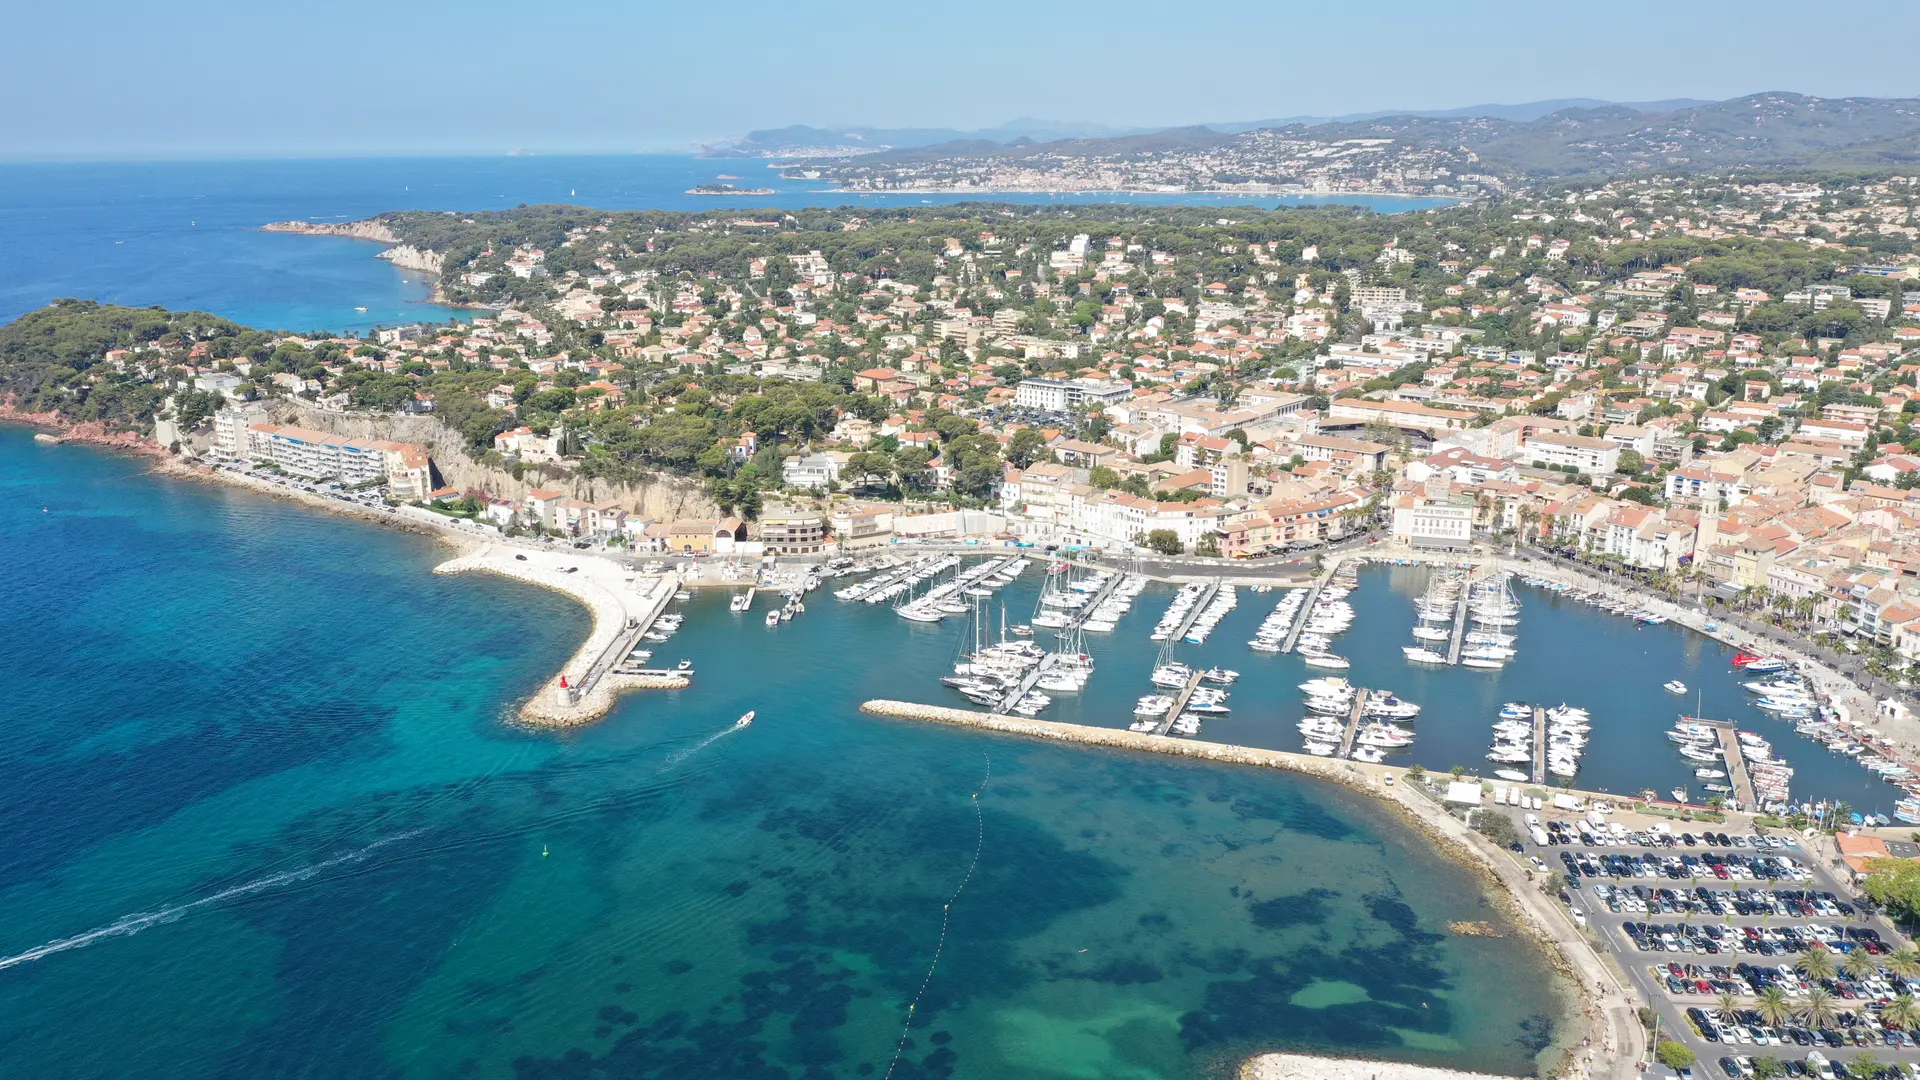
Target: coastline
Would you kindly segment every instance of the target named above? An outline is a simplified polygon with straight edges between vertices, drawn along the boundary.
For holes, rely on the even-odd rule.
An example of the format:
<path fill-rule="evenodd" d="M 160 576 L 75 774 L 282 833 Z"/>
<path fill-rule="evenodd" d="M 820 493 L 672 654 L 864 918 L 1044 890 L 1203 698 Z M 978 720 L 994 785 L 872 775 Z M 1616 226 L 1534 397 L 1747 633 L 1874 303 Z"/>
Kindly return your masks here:
<path fill-rule="evenodd" d="M 435 574 L 486 570 L 568 595 L 587 608 L 594 625 L 588 636 L 561 667 L 518 707 L 518 719 L 534 727 L 570 727 L 592 722 L 611 710 L 622 692 L 643 689 L 684 689 L 691 681 L 681 675 L 653 676 L 606 673 L 576 700 L 562 702 L 555 692 L 563 675 L 571 685 L 599 661 L 635 612 L 626 611 L 619 592 L 606 588 L 609 577 L 639 578 L 645 576 L 605 557 L 575 552 L 563 554 L 528 549 L 525 569 L 508 554 L 487 554 L 497 546 L 480 537 L 458 533 L 452 526 L 399 511 L 384 512 L 273 483 L 250 475 L 214 469 L 178 458 L 132 432 L 110 433 L 99 423 L 72 424 L 53 413 L 22 413 L 10 401 L 0 401 L 0 421 L 57 431 L 51 445 L 70 443 L 130 453 L 150 461 L 148 472 L 176 480 L 229 486 L 299 504 L 306 507 L 433 538 L 455 549 L 456 557 L 435 567 Z M 595 572 L 585 576 L 535 568 L 534 560 L 592 567 Z M 663 576 L 668 598 L 677 586 L 675 576 Z"/>
<path fill-rule="evenodd" d="M 1244 189 L 1218 188 L 1169 190 L 1152 188 L 1086 188 L 1050 185 L 1016 186 L 969 188 L 927 186 L 906 186 L 881 189 L 862 189 L 842 187 L 807 189 L 812 193 L 858 196 L 873 195 L 930 195 L 957 196 L 1032 195 L 1036 194 L 1081 196 L 1096 195 L 1132 196 L 1143 195 L 1168 196 L 1237 196 L 1251 199 L 1372 198 L 1412 199 L 1431 200 L 1450 205 L 1473 201 L 1463 196 L 1421 193 L 1339 190 L 1317 191 L 1249 191 Z"/>
<path fill-rule="evenodd" d="M 1338 784 L 1375 801 L 1435 846 L 1441 854 L 1478 873 L 1489 900 L 1504 911 L 1534 943 L 1562 979 L 1575 1000 L 1563 1003 L 1560 1018 L 1572 1031 L 1560 1044 L 1562 1060 L 1542 1075 L 1631 1078 L 1645 1051 L 1645 1037 L 1626 988 L 1559 906 L 1527 880 L 1524 869 L 1433 801 L 1413 792 L 1400 768 L 1316 758 L 1308 755 L 1187 739 L 1167 739 L 1116 728 L 1100 728 L 878 698 L 864 703 L 860 711 L 876 716 L 967 727 L 1006 735 L 1199 759 L 1226 764 L 1282 769 Z M 1292 1076 L 1347 1075 L 1343 1073 L 1264 1072 L 1268 1058 L 1291 1059 L 1296 1055 L 1262 1055 L 1251 1057 L 1241 1066 L 1240 1080 L 1290 1080 Z M 1443 1070 L 1422 1073 L 1385 1071 L 1383 1066 L 1366 1074 L 1417 1080 L 1472 1076 Z M 1591 1057 L 1575 1060 L 1583 1042 Z M 1301 1068 L 1297 1063 L 1281 1062 L 1272 1068 Z M 1330 1060 L 1307 1057 L 1305 1063 Z"/>

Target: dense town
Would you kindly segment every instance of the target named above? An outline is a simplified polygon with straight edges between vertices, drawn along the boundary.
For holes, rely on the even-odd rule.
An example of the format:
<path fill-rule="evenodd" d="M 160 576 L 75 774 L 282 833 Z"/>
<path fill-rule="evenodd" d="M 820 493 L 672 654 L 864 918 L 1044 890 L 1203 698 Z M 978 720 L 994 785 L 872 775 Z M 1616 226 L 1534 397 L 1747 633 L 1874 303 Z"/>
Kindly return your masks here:
<path fill-rule="evenodd" d="M 396 500 L 436 503 L 498 526 L 684 553 L 755 541 L 767 510 L 789 516 L 794 553 L 971 533 L 1107 550 L 1242 559 L 1307 552 L 1369 532 L 1420 548 L 1462 547 L 1487 534 L 1533 541 L 1859 634 L 1910 659 L 1920 654 L 1920 550 L 1907 539 L 1920 486 L 1920 435 L 1911 428 L 1920 358 L 1914 180 L 1639 178 L 1404 215 L 1219 209 L 820 211 L 752 218 L 543 209 L 484 218 L 396 215 L 395 237 L 445 260 L 443 292 L 478 309 L 464 322 L 383 329 L 366 338 L 209 331 L 108 348 L 102 366 L 40 383 L 31 404 L 66 407 L 125 383 L 175 387 L 158 416 L 160 441 L 354 486 L 386 482 Z M 290 402 L 310 418 L 372 412 L 438 416 L 486 468 L 539 483 L 517 497 L 437 485 L 418 445 L 350 439 L 284 422 Z M 697 477 L 714 505 L 709 519 L 652 521 L 616 500 L 572 498 L 570 478 Z M 557 241 L 510 243 L 511 234 L 546 230 Z"/>

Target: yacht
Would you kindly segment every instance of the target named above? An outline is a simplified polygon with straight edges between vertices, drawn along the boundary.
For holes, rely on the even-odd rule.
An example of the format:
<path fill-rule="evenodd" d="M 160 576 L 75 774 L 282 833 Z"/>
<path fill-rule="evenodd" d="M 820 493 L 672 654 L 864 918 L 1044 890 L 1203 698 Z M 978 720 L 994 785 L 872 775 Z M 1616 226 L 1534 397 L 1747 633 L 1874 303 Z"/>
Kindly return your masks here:
<path fill-rule="evenodd" d="M 765 625 L 769 627 L 777 626 L 781 620 L 781 613 L 779 609 L 772 609 L 767 612 L 764 619 Z"/>
<path fill-rule="evenodd" d="M 1530 780 L 1527 774 L 1512 769 L 1497 769 L 1492 771 L 1496 778 L 1518 783 L 1524 783 Z"/>
<path fill-rule="evenodd" d="M 1670 693 L 1677 695 L 1684 695 L 1688 689 L 1684 683 L 1678 680 L 1673 680 L 1663 684 L 1663 688 Z"/>
<path fill-rule="evenodd" d="M 1328 653 L 1303 654 L 1303 663 L 1311 667 L 1339 670 L 1345 670 L 1351 668 L 1351 663 L 1346 658 Z"/>
<path fill-rule="evenodd" d="M 1485 669 L 1502 669 L 1505 665 L 1502 660 L 1476 656 L 1462 656 L 1461 666 Z"/>
<path fill-rule="evenodd" d="M 1134 711 L 1135 716 L 1148 717 L 1155 717 L 1164 716 L 1171 708 L 1173 704 L 1172 698 L 1164 696 L 1150 695 L 1139 698 Z"/>
<path fill-rule="evenodd" d="M 1337 749 L 1336 744 L 1328 742 L 1310 740 L 1305 742 L 1304 748 L 1307 753 L 1319 757 L 1331 757 Z"/>
<path fill-rule="evenodd" d="M 1352 760 L 1364 763 L 1381 763 L 1384 759 L 1384 754 L 1380 749 L 1370 746 L 1356 746 L 1350 756 Z"/>
<path fill-rule="evenodd" d="M 746 611 L 751 607 L 753 596 L 752 589 L 746 593 L 736 594 L 729 602 L 729 610 L 733 613 L 741 613 Z"/>
<path fill-rule="evenodd" d="M 1504 704 L 1499 713 L 1501 719 L 1531 719 L 1534 710 L 1528 703 L 1517 701 Z"/>
<path fill-rule="evenodd" d="M 1439 664 L 1447 664 L 1447 657 L 1433 650 L 1422 647 L 1403 647 L 1403 652 L 1407 660 L 1418 663 Z"/>

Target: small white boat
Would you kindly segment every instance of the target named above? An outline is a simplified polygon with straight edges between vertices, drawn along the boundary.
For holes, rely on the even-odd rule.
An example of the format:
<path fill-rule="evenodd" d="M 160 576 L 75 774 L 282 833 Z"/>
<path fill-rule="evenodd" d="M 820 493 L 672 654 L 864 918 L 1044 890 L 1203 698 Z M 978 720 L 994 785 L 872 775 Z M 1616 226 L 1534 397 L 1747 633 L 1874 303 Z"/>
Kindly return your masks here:
<path fill-rule="evenodd" d="M 767 611 L 764 619 L 765 625 L 769 627 L 777 626 L 781 622 L 780 611 L 776 609 Z"/>
<path fill-rule="evenodd" d="M 1528 782 L 1530 778 L 1527 774 L 1516 770 L 1508 769 L 1496 769 L 1493 774 L 1498 778 L 1514 782 Z"/>
<path fill-rule="evenodd" d="M 1678 680 L 1673 680 L 1663 684 L 1663 688 L 1670 693 L 1677 695 L 1684 695 L 1688 689 L 1684 683 Z"/>
<path fill-rule="evenodd" d="M 1336 670 L 1344 670 L 1351 668 L 1351 663 L 1346 658 L 1328 653 L 1316 653 L 1303 655 L 1303 663 L 1308 666 Z"/>
<path fill-rule="evenodd" d="M 1504 669 L 1505 661 L 1475 656 L 1462 656 L 1461 666 L 1485 669 Z"/>
<path fill-rule="evenodd" d="M 1419 663 L 1438 664 L 1444 664 L 1448 661 L 1445 656 L 1433 650 L 1420 647 L 1403 647 L 1403 653 L 1408 661 Z"/>
<path fill-rule="evenodd" d="M 737 720 L 734 726 L 737 728 L 743 728 L 751 724 L 756 714 L 754 710 L 750 710 Z"/>

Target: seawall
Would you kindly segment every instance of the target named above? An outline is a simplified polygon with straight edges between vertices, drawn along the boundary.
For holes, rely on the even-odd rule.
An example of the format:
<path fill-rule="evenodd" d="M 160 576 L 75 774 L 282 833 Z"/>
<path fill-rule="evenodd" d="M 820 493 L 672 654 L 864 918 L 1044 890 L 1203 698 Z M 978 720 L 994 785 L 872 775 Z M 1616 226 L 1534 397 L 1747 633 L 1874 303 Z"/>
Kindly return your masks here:
<path fill-rule="evenodd" d="M 1554 899 L 1547 897 L 1517 863 L 1430 798 L 1412 791 L 1402 769 L 1236 745 L 1161 737 L 1122 729 L 1093 727 L 886 699 L 863 702 L 862 711 L 871 715 L 953 725 L 1030 738 L 1199 759 L 1236 765 L 1284 769 L 1336 783 L 1380 801 L 1442 852 L 1480 874 L 1488 897 L 1531 937 L 1579 1000 L 1565 1003 L 1562 1020 L 1573 1034 L 1558 1041 L 1566 1053 L 1549 1075 L 1631 1079 L 1645 1050 L 1645 1036 L 1625 987 Z M 1242 1080 L 1266 1080 L 1268 1073 L 1247 1073 L 1269 1054 L 1250 1059 L 1242 1071 Z M 1573 1050 L 1585 1038 L 1592 1062 L 1574 1060 Z M 1382 1077 L 1402 1076 L 1412 1080 L 1419 1074 L 1379 1071 Z M 1272 1073 L 1273 1079 L 1314 1073 Z"/>

